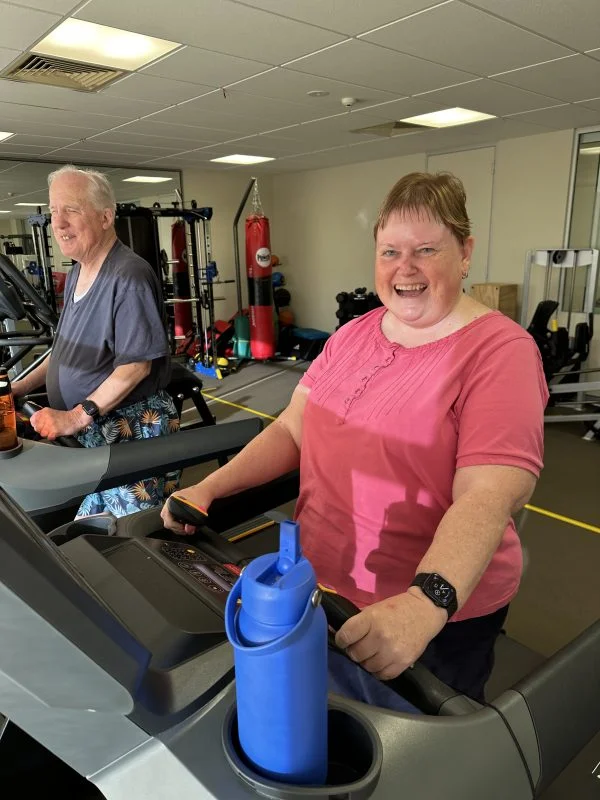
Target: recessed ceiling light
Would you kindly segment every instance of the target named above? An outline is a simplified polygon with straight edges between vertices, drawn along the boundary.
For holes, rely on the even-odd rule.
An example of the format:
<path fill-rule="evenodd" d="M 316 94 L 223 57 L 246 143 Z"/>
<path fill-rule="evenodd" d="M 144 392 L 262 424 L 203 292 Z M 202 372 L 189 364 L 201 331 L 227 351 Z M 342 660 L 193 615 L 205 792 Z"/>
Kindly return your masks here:
<path fill-rule="evenodd" d="M 89 22 L 70 18 L 62 23 L 32 49 L 31 52 L 44 55 L 66 58 L 86 63 L 128 70 L 135 70 L 181 46 L 181 44 Z"/>
<path fill-rule="evenodd" d="M 402 119 L 401 122 L 410 123 L 436 128 L 442 128 L 471 123 L 493 118 L 496 116 L 470 110 L 456 107 Z"/>
<path fill-rule="evenodd" d="M 591 154 L 595 155 L 600 154 L 600 146 L 594 146 L 592 147 L 585 147 L 581 149 L 581 153 L 584 154 Z"/>
<path fill-rule="evenodd" d="M 233 155 L 211 159 L 212 162 L 237 164 L 244 165 L 250 165 L 274 160 L 275 158 L 258 156 L 235 154 Z"/>
<path fill-rule="evenodd" d="M 134 176 L 122 180 L 125 182 L 152 183 L 157 183 L 166 182 L 174 179 L 170 177 L 146 176 Z"/>
<path fill-rule="evenodd" d="M 6 210 L 0 210 L 0 214 L 6 214 L 11 213 L 10 211 Z"/>
<path fill-rule="evenodd" d="M 9 132 L 0 132 L 0 141 L 4 141 L 10 138 L 16 134 Z"/>
<path fill-rule="evenodd" d="M 328 96 L 330 94 L 328 91 L 322 90 L 312 90 L 307 92 L 308 96 L 317 98 L 322 97 Z"/>
<path fill-rule="evenodd" d="M 16 206 L 29 206 L 36 207 L 41 206 L 45 206 L 48 204 L 41 202 L 21 202 L 13 204 Z"/>

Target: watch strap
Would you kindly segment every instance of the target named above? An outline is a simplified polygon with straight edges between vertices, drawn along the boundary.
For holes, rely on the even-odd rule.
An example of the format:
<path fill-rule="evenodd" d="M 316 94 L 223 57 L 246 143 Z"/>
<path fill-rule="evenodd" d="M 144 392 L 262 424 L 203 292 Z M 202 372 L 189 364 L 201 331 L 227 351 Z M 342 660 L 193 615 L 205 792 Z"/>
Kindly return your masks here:
<path fill-rule="evenodd" d="M 418 573 L 411 583 L 411 586 L 416 586 L 422 589 L 423 593 L 437 606 L 446 610 L 449 619 L 455 614 L 458 609 L 458 604 L 456 596 L 456 591 L 450 583 L 437 573 Z M 439 600 L 424 588 L 430 578 L 438 578 L 442 580 L 447 584 L 451 591 L 451 599 L 447 604 Z"/>
<path fill-rule="evenodd" d="M 98 417 L 101 414 L 97 405 L 94 401 L 87 399 L 81 402 L 81 406 L 86 414 L 94 419 Z"/>

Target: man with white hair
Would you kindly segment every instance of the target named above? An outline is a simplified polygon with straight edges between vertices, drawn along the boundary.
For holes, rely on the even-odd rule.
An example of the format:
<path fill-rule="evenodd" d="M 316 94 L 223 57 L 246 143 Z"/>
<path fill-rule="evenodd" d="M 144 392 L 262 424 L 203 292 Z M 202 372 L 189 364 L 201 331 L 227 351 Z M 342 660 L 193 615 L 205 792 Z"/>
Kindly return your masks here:
<path fill-rule="evenodd" d="M 65 284 L 64 305 L 50 356 L 25 378 L 14 383 L 15 396 L 24 396 L 46 383 L 49 405 L 32 416 L 32 426 L 44 438 L 53 439 L 61 435 L 75 435 L 85 447 L 169 434 L 179 428 L 179 420 L 173 401 L 165 390 L 170 376 L 170 359 L 160 283 L 150 265 L 117 238 L 114 226 L 116 204 L 112 187 L 103 173 L 67 165 L 50 174 L 48 179 L 52 230 L 64 256 L 75 261 Z M 132 485 L 89 495 L 81 504 L 78 517 L 110 510 L 117 517 L 160 504 L 164 501 L 164 478 L 150 478 Z"/>

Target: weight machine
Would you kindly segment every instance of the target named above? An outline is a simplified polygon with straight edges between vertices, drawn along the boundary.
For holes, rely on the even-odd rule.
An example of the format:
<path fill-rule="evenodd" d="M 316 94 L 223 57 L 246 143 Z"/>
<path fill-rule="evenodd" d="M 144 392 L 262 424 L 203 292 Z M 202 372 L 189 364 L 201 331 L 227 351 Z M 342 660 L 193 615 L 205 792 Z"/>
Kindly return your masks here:
<path fill-rule="evenodd" d="M 38 207 L 38 213 L 27 218 L 27 222 L 31 227 L 31 233 L 3 235 L 0 239 L 5 239 L 4 251 L 7 256 L 22 256 L 24 263 L 20 266 L 23 273 L 48 306 L 56 313 L 58 310 L 52 270 L 52 248 L 47 232 L 47 227 L 50 222 L 50 215 L 41 212 L 41 207 Z M 35 256 L 35 261 L 25 258 L 29 256 Z M 13 245 L 15 240 L 20 240 L 20 245 Z M 35 276 L 35 282 L 26 276 Z"/>
<path fill-rule="evenodd" d="M 581 421 L 587 424 L 588 430 L 584 438 L 590 440 L 600 436 L 600 387 L 600 380 L 581 380 L 581 376 L 600 372 L 598 368 L 583 368 L 588 357 L 594 330 L 594 312 L 600 312 L 600 296 L 598 287 L 599 257 L 600 251 L 593 249 L 550 249 L 529 251 L 526 258 L 523 289 L 521 323 L 535 339 L 541 354 L 550 396 L 545 422 Z M 541 274 L 534 267 L 543 267 L 543 298 L 538 304 L 531 321 L 527 326 L 529 296 L 533 285 L 539 292 Z"/>
<path fill-rule="evenodd" d="M 211 225 L 213 211 L 211 207 L 199 207 L 193 199 L 190 208 L 179 207 L 177 202 L 170 208 L 162 208 L 157 202 L 150 208 L 139 207 L 132 203 L 117 204 L 115 227 L 119 238 L 152 265 L 163 286 L 164 301 L 168 310 L 169 336 L 173 355 L 191 356 L 201 368 L 203 374 L 221 379 L 216 344 L 214 303 L 226 298 L 215 296 L 214 286 L 235 282 L 219 278 L 217 265 L 212 256 Z M 159 222 L 161 218 L 181 220 L 186 224 L 186 238 L 185 257 L 189 275 L 190 297 L 178 297 L 172 267 L 179 259 L 165 257 L 165 250 L 161 248 Z M 190 304 L 192 309 L 193 329 L 190 335 L 181 337 L 175 335 L 175 320 L 174 307 L 178 304 Z"/>

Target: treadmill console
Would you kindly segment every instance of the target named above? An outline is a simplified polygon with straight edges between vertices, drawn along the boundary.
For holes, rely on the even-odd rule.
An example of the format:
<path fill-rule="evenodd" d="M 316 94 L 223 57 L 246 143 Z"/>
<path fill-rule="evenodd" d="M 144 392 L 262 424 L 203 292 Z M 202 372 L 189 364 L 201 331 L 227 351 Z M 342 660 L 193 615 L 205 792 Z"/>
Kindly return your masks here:
<path fill-rule="evenodd" d="M 174 542 L 164 542 L 160 548 L 160 553 L 184 572 L 203 589 L 225 602 L 227 594 L 233 586 L 241 572 L 240 568 L 233 564 L 220 564 L 194 547 L 184 543 Z"/>

